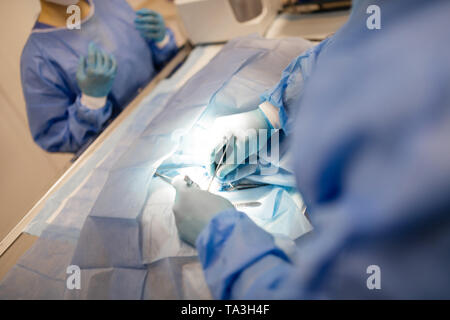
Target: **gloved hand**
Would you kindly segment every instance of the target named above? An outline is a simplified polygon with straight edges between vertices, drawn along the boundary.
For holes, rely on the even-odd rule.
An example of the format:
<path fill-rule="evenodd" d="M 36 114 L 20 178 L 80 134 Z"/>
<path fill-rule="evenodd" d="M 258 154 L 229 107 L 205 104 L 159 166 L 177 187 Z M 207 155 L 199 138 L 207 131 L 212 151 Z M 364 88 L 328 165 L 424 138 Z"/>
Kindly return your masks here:
<path fill-rule="evenodd" d="M 107 54 L 97 47 L 94 43 L 90 43 L 88 49 L 88 57 L 82 56 L 80 59 L 78 69 L 76 75 L 78 85 L 82 92 L 88 96 L 95 97 L 106 97 L 112 88 L 117 69 L 117 64 L 113 54 Z"/>
<path fill-rule="evenodd" d="M 231 202 L 224 198 L 203 190 L 199 189 L 198 185 L 194 184 L 188 187 L 183 179 L 175 179 L 173 183 L 176 190 L 176 197 L 173 209 L 179 234 L 181 239 L 194 246 L 197 238 L 200 233 L 206 226 L 213 216 L 225 210 L 234 208 Z"/>
<path fill-rule="evenodd" d="M 217 172 L 217 178 L 222 179 L 228 174 L 237 168 L 240 164 L 244 163 L 247 158 L 252 155 L 256 155 L 266 144 L 271 135 L 273 127 L 259 108 L 252 111 L 220 117 L 215 120 L 211 132 L 211 143 L 212 149 L 209 160 L 210 161 L 209 170 L 210 175 L 213 176 L 220 159 L 224 153 L 224 146 L 233 134 L 234 138 L 231 144 L 231 152 L 226 152 L 227 159 Z M 263 134 L 265 131 L 258 131 L 265 128 L 267 134 Z"/>
<path fill-rule="evenodd" d="M 166 34 L 166 29 L 164 20 L 162 16 L 158 13 L 147 8 L 143 8 L 136 12 L 135 27 L 140 33 L 143 38 L 147 40 L 153 40 L 156 42 L 161 42 L 164 38 Z"/>

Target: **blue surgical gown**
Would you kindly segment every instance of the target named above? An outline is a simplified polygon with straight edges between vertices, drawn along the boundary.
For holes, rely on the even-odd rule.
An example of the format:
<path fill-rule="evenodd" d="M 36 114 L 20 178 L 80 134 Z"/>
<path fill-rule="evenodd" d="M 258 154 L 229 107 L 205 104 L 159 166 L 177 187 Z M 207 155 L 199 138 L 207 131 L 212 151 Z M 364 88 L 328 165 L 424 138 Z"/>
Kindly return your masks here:
<path fill-rule="evenodd" d="M 292 102 L 300 98 L 305 84 L 308 80 L 318 60 L 320 55 L 326 48 L 333 39 L 328 38 L 311 48 L 294 59 L 291 62 L 283 71 L 280 81 L 272 88 L 268 90 L 261 95 L 261 102 L 268 102 L 278 109 L 278 113 L 281 127 L 286 134 L 289 134 L 293 126 L 293 121 L 289 121 L 295 118 L 297 107 Z"/>
<path fill-rule="evenodd" d="M 243 213 L 232 210 L 218 213 L 197 239 L 197 247 L 206 278 L 214 298 L 267 298 L 271 299 L 378 298 L 450 298 L 450 92 L 448 88 L 450 81 L 450 1 L 395 0 L 363 0 L 355 2 L 348 22 L 333 36 L 332 40 L 321 53 L 300 98 L 290 103 L 300 105 L 292 134 L 297 185 L 304 198 L 314 230 L 296 240 L 295 252 L 287 252 L 277 245 L 273 236 L 259 228 Z M 366 26 L 368 5 L 378 5 L 381 10 L 381 30 L 369 30 Z M 379 283 L 379 289 L 372 287 Z"/>
<path fill-rule="evenodd" d="M 88 17 L 82 22 L 80 30 L 71 30 L 64 28 L 45 27 L 37 23 L 24 48 L 21 59 L 21 77 L 31 134 L 39 146 L 50 152 L 75 152 L 92 139 L 103 129 L 108 120 L 116 116 L 155 75 L 158 69 L 175 54 L 177 49 L 172 31 L 168 30 L 170 41 L 161 49 L 153 42 L 144 40 L 134 26 L 135 13 L 125 0 L 90 0 L 91 11 Z M 76 80 L 76 72 L 80 56 L 87 54 L 88 46 L 91 41 L 95 42 L 99 47 L 115 56 L 118 64 L 117 74 L 106 104 L 103 108 L 92 110 L 81 104 L 81 93 Z"/>

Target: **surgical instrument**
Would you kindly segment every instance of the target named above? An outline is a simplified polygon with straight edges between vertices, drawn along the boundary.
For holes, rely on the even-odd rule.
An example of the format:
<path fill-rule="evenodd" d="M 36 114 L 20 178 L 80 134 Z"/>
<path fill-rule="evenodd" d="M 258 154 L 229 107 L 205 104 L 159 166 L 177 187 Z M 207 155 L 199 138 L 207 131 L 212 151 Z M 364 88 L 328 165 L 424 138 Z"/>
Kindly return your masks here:
<path fill-rule="evenodd" d="M 229 138 L 225 137 L 224 136 L 225 147 L 223 152 L 219 160 L 215 169 L 214 174 L 211 179 L 208 186 L 207 191 L 209 191 L 213 181 L 217 174 L 220 168 L 223 164 L 225 157 L 226 153 L 227 154 L 230 147 L 232 143 L 235 139 L 234 135 L 231 135 Z"/>
<path fill-rule="evenodd" d="M 156 171 L 155 170 L 155 175 L 159 177 L 164 181 L 172 185 L 173 186 L 172 178 L 169 177 L 165 175 L 161 174 Z M 190 176 L 185 175 L 183 180 L 186 182 L 186 186 L 189 187 L 196 183 L 189 177 Z"/>
<path fill-rule="evenodd" d="M 261 187 L 267 186 L 270 184 L 262 183 L 243 183 L 237 184 L 229 183 L 226 185 L 222 186 L 222 191 L 228 191 L 243 190 Z"/>
<path fill-rule="evenodd" d="M 245 202 L 233 203 L 233 204 L 236 208 L 249 207 L 258 207 L 262 205 L 262 203 L 258 201 L 253 201 L 249 202 Z"/>

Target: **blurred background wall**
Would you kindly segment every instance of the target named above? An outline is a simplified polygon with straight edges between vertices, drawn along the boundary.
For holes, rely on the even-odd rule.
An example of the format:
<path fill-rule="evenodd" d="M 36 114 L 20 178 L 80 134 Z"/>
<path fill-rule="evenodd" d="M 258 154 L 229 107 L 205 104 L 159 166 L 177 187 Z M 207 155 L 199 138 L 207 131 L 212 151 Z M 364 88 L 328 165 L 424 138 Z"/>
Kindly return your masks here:
<path fill-rule="evenodd" d="M 0 4 L 0 143 L 0 240 L 4 238 L 8 233 L 57 180 L 70 165 L 71 154 L 50 154 L 40 149 L 33 141 L 28 126 L 25 104 L 21 87 L 19 62 L 22 50 L 40 10 L 39 0 L 17 0 L 11 1 L 2 0 Z M 182 42 L 179 34 L 173 2 L 166 0 L 126 0 L 136 9 L 147 7 L 159 11 L 165 18 L 169 26 L 174 29 L 178 44 Z"/>

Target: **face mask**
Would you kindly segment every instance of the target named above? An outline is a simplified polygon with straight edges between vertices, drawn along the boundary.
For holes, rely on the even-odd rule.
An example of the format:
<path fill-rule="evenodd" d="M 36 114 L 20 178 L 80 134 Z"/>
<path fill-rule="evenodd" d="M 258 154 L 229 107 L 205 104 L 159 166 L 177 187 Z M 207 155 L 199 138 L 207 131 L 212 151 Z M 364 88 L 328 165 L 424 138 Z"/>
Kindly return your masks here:
<path fill-rule="evenodd" d="M 67 6 L 76 4 L 80 1 L 78 0 L 45 0 L 48 2 L 55 3 L 55 4 Z"/>

